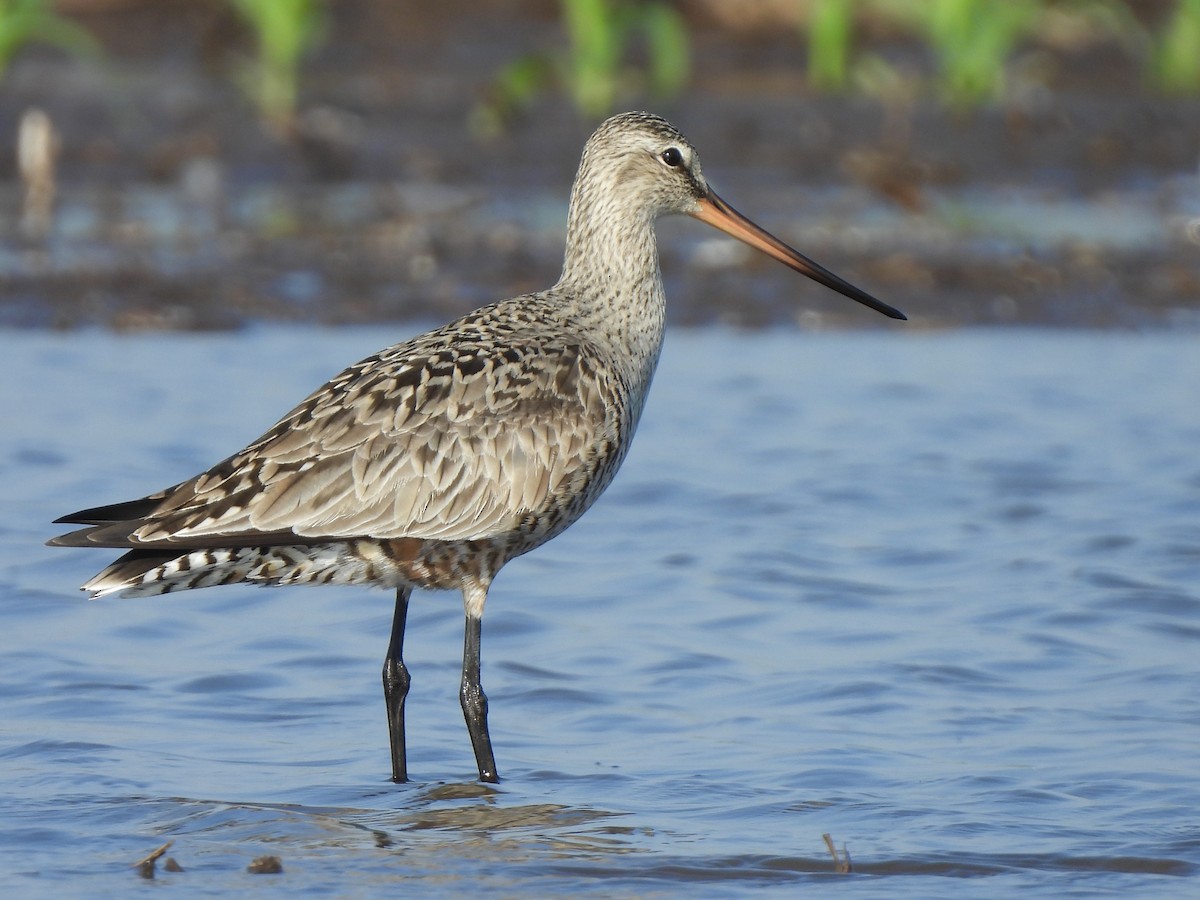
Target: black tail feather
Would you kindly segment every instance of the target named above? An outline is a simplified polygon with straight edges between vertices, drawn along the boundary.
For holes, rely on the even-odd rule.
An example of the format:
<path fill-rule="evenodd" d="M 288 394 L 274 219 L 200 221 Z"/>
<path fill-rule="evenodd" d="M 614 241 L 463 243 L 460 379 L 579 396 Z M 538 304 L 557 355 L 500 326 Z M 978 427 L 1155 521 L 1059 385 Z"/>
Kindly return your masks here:
<path fill-rule="evenodd" d="M 158 507 L 163 499 L 173 492 L 174 487 L 136 500 L 81 510 L 55 519 L 53 524 L 68 524 L 101 525 L 145 518 Z"/>

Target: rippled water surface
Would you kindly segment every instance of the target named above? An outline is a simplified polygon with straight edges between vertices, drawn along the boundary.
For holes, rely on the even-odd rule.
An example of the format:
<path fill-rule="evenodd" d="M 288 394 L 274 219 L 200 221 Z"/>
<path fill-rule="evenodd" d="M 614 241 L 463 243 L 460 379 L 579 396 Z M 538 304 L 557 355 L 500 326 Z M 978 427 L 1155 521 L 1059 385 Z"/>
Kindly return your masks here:
<path fill-rule="evenodd" d="M 871 897 L 1085 895 L 1188 896 L 1200 890 L 1200 341 L 1194 333 L 932 332 L 889 326 L 870 333 L 674 331 L 634 450 L 611 491 L 566 535 L 508 567 L 495 584 L 484 624 L 484 679 L 502 784 L 479 786 L 457 699 L 462 607 L 456 594 L 417 594 L 408 635 L 410 785 L 390 784 L 379 674 L 392 606 L 385 591 L 229 587 L 147 599 L 87 602 L 75 587 L 111 558 L 105 552 L 43 548 L 53 517 L 84 506 L 126 499 L 189 476 L 239 447 L 340 367 L 409 332 L 270 329 L 205 336 L 0 333 L 4 504 L 0 508 L 0 885 L 7 896 L 124 895 L 141 884 L 131 864 L 167 840 L 184 872 L 157 874 L 177 892 L 443 896 L 473 890 L 503 895 L 722 896 L 758 889 Z M 849 850 L 854 874 L 836 875 L 822 834 Z M 282 859 L 282 875 L 247 875 L 248 862 L 267 853 Z"/>

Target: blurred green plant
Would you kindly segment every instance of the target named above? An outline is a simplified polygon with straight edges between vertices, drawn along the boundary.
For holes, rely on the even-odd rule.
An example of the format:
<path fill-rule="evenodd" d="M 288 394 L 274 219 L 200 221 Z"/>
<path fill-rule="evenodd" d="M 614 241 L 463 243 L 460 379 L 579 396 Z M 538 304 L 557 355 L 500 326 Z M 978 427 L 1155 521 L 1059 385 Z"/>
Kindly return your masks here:
<path fill-rule="evenodd" d="M 300 63 L 304 54 L 317 45 L 323 37 L 326 19 L 325 0 L 229 0 L 231 6 L 253 31 L 256 43 L 256 57 L 239 72 L 239 81 L 243 89 L 252 99 L 268 123 L 285 134 L 292 130 L 297 105 Z"/>
<path fill-rule="evenodd" d="M 49 0 L 0 0 L 0 74 L 5 71 L 17 52 L 26 45 L 36 43 L 51 44 L 77 56 L 100 56 L 99 44 L 79 26 L 53 12 Z"/>
<path fill-rule="evenodd" d="M 1035 32 L 1044 0 L 877 0 L 856 3 L 852 0 L 814 0 L 806 26 L 809 39 L 809 78 L 818 88 L 843 88 L 850 80 L 849 50 L 852 36 L 854 6 L 888 23 L 914 33 L 931 47 L 937 63 L 937 85 L 945 102 L 960 109 L 1002 96 L 1005 84 L 1005 67 L 1017 43 L 1028 34 Z M 872 60 L 873 82 L 877 80 L 883 60 Z"/>
<path fill-rule="evenodd" d="M 1177 0 L 1173 13 L 1167 21 L 1161 33 L 1154 37 L 1150 57 L 1150 66 L 1155 80 L 1165 90 L 1177 93 L 1195 92 L 1200 91 L 1200 0 Z"/>
<path fill-rule="evenodd" d="M 936 61 L 938 91 L 946 104 L 962 109 L 1004 97 L 1007 83 L 1006 68 L 1022 40 L 1085 35 L 1113 40 L 1132 55 L 1141 57 L 1150 80 L 1165 91 L 1200 93 L 1200 0 L 1177 0 L 1160 28 L 1152 31 L 1139 20 L 1135 6 L 1125 0 L 870 0 L 808 0 L 801 26 L 807 35 L 809 83 L 818 89 L 841 90 L 851 86 L 887 98 L 911 98 L 912 77 L 903 77 L 889 61 L 869 54 L 858 60 L 851 60 L 851 49 L 857 17 L 888 28 L 897 28 L 914 35 L 930 48 Z"/>
<path fill-rule="evenodd" d="M 808 25 L 808 79 L 816 88 L 828 90 L 843 90 L 848 84 L 850 48 L 853 26 L 852 12 L 853 0 L 816 0 L 811 9 Z"/>
<path fill-rule="evenodd" d="M 560 7 L 570 46 L 566 54 L 540 53 L 524 56 L 506 65 L 496 76 L 489 101 L 477 108 L 473 117 L 476 129 L 493 134 L 544 89 L 557 86 L 567 90 L 579 112 L 593 119 L 612 112 L 619 95 L 631 84 L 648 88 L 657 95 L 672 95 L 685 84 L 690 69 L 688 36 L 682 17 L 674 8 L 659 0 L 560 0 Z M 646 64 L 642 67 L 623 65 L 630 46 L 638 37 L 645 42 Z"/>
<path fill-rule="evenodd" d="M 941 92 L 950 105 L 960 108 L 976 105 L 985 100 L 999 98 L 1005 89 L 1005 66 L 1019 40 L 1035 28 L 1039 12 L 1038 3 L 1033 0 L 930 0 L 926 3 L 914 4 L 909 8 L 922 11 L 917 23 L 924 31 L 937 57 Z"/>

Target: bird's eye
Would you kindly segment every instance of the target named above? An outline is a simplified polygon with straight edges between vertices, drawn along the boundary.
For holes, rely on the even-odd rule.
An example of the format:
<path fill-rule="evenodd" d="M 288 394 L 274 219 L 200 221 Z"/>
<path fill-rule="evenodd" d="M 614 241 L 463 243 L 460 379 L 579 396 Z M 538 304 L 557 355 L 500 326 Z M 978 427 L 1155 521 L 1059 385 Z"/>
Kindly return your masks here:
<path fill-rule="evenodd" d="M 670 147 L 662 151 L 661 158 L 666 165 L 673 168 L 677 168 L 683 165 L 683 156 L 680 150 L 674 147 Z"/>

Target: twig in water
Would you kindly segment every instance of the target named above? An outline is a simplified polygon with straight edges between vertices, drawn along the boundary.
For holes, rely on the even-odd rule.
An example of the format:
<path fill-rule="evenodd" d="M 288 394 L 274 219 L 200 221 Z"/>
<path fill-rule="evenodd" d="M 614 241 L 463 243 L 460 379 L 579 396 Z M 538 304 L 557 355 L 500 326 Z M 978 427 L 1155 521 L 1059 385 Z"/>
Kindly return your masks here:
<path fill-rule="evenodd" d="M 852 865 L 848 850 L 844 843 L 840 855 L 829 833 L 824 833 L 822 836 L 829 852 L 833 860 L 836 872 L 840 874 L 849 874 L 852 870 Z"/>
<path fill-rule="evenodd" d="M 169 841 L 153 851 L 144 858 L 133 864 L 133 867 L 137 869 L 140 876 L 146 879 L 153 879 L 155 876 L 155 866 L 156 862 L 172 845 L 174 841 Z"/>

